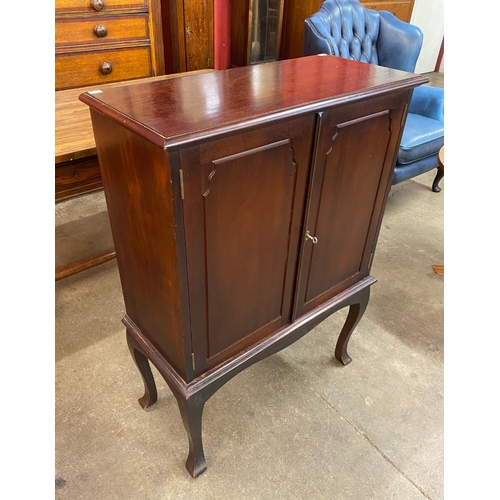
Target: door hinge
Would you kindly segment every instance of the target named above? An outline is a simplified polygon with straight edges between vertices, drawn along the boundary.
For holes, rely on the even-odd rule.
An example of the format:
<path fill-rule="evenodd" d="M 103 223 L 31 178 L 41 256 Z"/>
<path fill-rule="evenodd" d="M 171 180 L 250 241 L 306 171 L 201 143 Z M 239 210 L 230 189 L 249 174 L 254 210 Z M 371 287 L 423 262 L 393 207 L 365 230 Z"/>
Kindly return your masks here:
<path fill-rule="evenodd" d="M 191 353 L 192 368 L 194 372 L 195 370 L 195 358 L 194 353 Z"/>
<path fill-rule="evenodd" d="M 371 252 L 369 259 L 367 267 L 368 271 L 372 268 L 371 267 L 373 259 L 374 254 L 372 253 Z"/>
<path fill-rule="evenodd" d="M 402 128 L 403 126 L 407 116 L 408 103 L 406 103 L 405 106 L 402 116 L 401 125 Z"/>
<path fill-rule="evenodd" d="M 179 171 L 180 189 L 180 195 L 182 200 L 184 200 L 184 189 L 183 172 L 181 168 Z"/>

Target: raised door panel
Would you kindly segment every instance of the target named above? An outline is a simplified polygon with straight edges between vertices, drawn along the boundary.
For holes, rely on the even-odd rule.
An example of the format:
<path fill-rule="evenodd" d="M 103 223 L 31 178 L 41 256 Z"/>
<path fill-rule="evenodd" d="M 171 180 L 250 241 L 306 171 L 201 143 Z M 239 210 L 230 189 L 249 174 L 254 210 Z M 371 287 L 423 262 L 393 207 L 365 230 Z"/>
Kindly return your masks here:
<path fill-rule="evenodd" d="M 279 125 L 266 127 L 225 139 L 215 141 L 181 152 L 181 165 L 184 181 L 184 211 L 192 336 L 197 372 L 215 365 L 291 321 L 296 269 L 314 135 L 315 116 L 310 116 Z"/>
<path fill-rule="evenodd" d="M 333 109 L 325 112 L 322 118 L 322 130 L 316 158 L 316 165 L 311 187 L 310 201 L 304 231 L 304 247 L 301 259 L 296 311 L 295 316 L 307 312 L 365 277 L 369 272 L 369 263 L 378 230 L 376 227 L 390 184 L 395 148 L 399 139 L 401 111 L 390 108 L 398 106 L 397 100 L 385 99 L 375 105 L 367 103 L 368 110 L 362 105 L 349 106 L 340 114 Z"/>

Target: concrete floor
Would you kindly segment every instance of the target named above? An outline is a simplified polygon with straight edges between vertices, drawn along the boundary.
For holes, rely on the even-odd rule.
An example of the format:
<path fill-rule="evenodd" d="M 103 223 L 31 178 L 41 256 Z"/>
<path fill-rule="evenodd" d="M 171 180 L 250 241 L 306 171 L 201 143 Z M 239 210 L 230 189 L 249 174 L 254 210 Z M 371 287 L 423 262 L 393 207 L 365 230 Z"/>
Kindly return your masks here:
<path fill-rule="evenodd" d="M 194 481 L 183 467 L 189 447 L 175 399 L 155 370 L 160 400 L 144 412 L 136 401 L 142 394 L 142 380 L 130 356 L 121 319 L 125 312 L 115 260 L 56 283 L 56 499 L 142 500 L 147 499 L 300 499 L 395 499 L 400 500 L 443 499 L 443 277 L 434 273 L 430 265 L 443 262 L 443 212 L 444 188 L 438 195 L 429 190 L 435 173 L 429 173 L 392 187 L 371 272 L 379 280 L 372 288 L 371 301 L 349 344 L 353 363 L 343 368 L 332 355 L 346 312 L 333 315 L 292 346 L 248 368 L 220 389 L 206 404 L 203 423 L 204 443 L 208 470 Z M 60 264 L 107 248 L 111 242 L 103 192 L 56 204 L 56 260 Z"/>
<path fill-rule="evenodd" d="M 174 396 L 154 368 L 160 400 L 145 412 L 136 401 L 143 391 L 142 381 L 128 351 L 121 319 L 125 313 L 116 260 L 56 282 L 56 425 L 56 500 L 154 500 L 158 499 L 237 500 L 295 499 L 300 500 L 395 499 L 400 500 L 443 499 L 444 431 L 444 355 L 443 350 L 444 278 L 434 273 L 430 265 L 444 263 L 444 178 L 439 195 L 431 191 L 433 171 L 392 187 L 371 272 L 379 281 L 373 286 L 369 306 L 349 343 L 353 363 L 343 368 L 332 354 L 347 311 L 339 311 L 291 346 L 243 371 L 219 390 L 205 405 L 203 431 L 208 470 L 194 481 L 184 467 L 188 443 Z M 56 268 L 113 247 L 102 191 L 56 204 Z M 429 74 L 432 85 L 444 86 L 443 74 Z"/>

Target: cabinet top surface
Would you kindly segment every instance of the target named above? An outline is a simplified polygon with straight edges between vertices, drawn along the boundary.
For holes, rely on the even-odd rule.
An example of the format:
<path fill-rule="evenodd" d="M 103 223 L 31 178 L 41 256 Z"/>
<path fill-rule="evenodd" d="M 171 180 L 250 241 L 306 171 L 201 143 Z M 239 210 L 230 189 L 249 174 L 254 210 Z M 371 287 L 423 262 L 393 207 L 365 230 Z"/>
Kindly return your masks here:
<path fill-rule="evenodd" d="M 408 90 L 429 81 L 423 76 L 359 62 L 351 61 L 331 56 L 311 56 L 231 69 L 161 81 L 99 90 L 82 94 L 80 100 L 164 149 L 170 149 L 191 143 L 201 139 L 235 131 L 241 128 L 266 122 L 272 117 L 286 117 L 323 108 L 327 105 L 335 105 L 399 90 Z"/>

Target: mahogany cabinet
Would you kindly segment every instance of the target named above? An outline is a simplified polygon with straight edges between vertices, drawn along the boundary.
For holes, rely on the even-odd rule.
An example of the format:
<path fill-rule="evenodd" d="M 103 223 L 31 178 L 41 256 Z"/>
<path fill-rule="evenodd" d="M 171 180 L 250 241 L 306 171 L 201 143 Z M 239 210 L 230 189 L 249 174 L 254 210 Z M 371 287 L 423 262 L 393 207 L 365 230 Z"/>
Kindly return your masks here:
<path fill-rule="evenodd" d="M 370 287 L 376 280 L 369 274 L 412 88 L 429 80 L 421 76 L 333 57 L 313 56 L 276 62 L 86 93 L 79 96 L 90 108 L 126 309 L 125 323 L 130 350 L 144 380 L 145 394 L 139 401 L 144 408 L 156 402 L 157 395 L 149 361 L 157 367 L 176 397 L 190 446 L 186 467 L 194 478 L 206 469 L 201 432 L 202 407 L 212 394 L 233 376 L 253 363 L 288 346 L 341 307 L 350 308 L 334 354 L 341 363 L 348 364 L 347 342 L 368 304 Z"/>
<path fill-rule="evenodd" d="M 164 74 L 163 43 L 161 25 L 160 0 L 55 0 L 55 84 L 56 90 L 127 80 Z"/>

